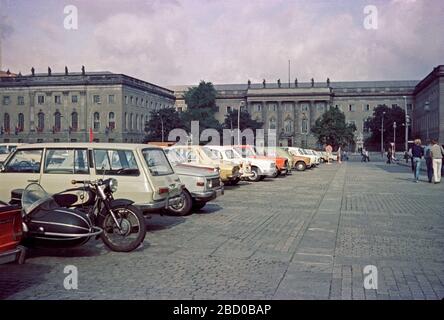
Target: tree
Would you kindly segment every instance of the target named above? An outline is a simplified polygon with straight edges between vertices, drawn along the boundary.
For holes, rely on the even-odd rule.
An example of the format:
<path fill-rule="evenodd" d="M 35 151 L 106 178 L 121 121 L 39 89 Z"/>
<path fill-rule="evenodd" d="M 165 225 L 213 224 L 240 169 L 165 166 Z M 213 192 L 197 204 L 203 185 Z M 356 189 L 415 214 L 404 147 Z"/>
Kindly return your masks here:
<path fill-rule="evenodd" d="M 384 149 L 386 149 L 389 143 L 393 142 L 394 132 L 394 121 L 397 125 L 396 134 L 396 144 L 400 149 L 396 146 L 396 150 L 403 149 L 405 136 L 405 112 L 401 107 L 397 106 L 389 107 L 385 105 L 378 105 L 373 112 L 373 116 L 367 119 L 364 124 L 364 129 L 370 132 L 370 136 L 365 141 L 366 145 L 371 146 L 375 149 L 380 148 L 381 140 L 382 118 L 384 112 Z"/>
<path fill-rule="evenodd" d="M 330 144 L 334 148 L 341 146 L 350 145 L 354 143 L 354 133 L 356 130 L 356 126 L 353 124 L 347 124 L 345 120 L 345 116 L 343 112 L 336 107 L 332 107 L 319 118 L 316 120 L 315 125 L 311 128 L 311 132 L 315 135 L 319 143 L 324 144 Z"/>
<path fill-rule="evenodd" d="M 184 95 L 184 99 L 187 106 L 186 111 L 182 113 L 181 118 L 187 130 L 191 131 L 191 121 L 199 121 L 200 131 L 201 133 L 204 129 L 211 128 L 221 131 L 221 126 L 219 122 L 215 117 L 215 114 L 217 110 L 216 103 L 216 96 L 217 92 L 211 82 L 201 81 L 197 87 L 189 88 Z"/>
<path fill-rule="evenodd" d="M 240 114 L 239 125 L 241 131 L 242 131 L 248 128 L 252 129 L 254 132 L 257 128 L 258 129 L 262 128 L 263 124 L 262 122 L 255 120 L 252 119 L 250 114 L 249 112 L 245 110 L 241 110 Z M 225 129 L 237 129 L 238 127 L 238 109 L 229 111 L 225 118 L 223 125 L 224 130 Z"/>
<path fill-rule="evenodd" d="M 162 141 L 162 124 L 163 126 L 163 131 L 164 141 L 168 141 L 168 135 L 170 131 L 176 128 L 185 128 L 179 114 L 174 108 L 164 108 L 166 109 L 155 110 L 151 111 L 150 115 L 150 119 L 145 125 L 145 130 L 146 134 L 145 141 Z"/>

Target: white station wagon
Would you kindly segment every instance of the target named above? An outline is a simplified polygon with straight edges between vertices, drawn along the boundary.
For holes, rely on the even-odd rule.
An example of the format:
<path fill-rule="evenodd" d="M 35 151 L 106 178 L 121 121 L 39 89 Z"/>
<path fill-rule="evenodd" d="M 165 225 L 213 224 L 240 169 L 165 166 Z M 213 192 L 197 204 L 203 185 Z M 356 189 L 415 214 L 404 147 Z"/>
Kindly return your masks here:
<path fill-rule="evenodd" d="M 38 182 L 49 193 L 57 193 L 72 187 L 71 180 L 91 180 L 112 177 L 117 179 L 119 186 L 115 194 L 116 198 L 125 198 L 134 201 L 136 206 L 145 211 L 151 212 L 160 210 L 176 204 L 180 201 L 180 195 L 184 186 L 173 170 L 162 148 L 143 144 L 87 143 L 40 143 L 38 144 L 27 144 L 19 146 L 4 164 L 0 165 L 0 200 L 9 201 L 11 190 L 25 188 L 29 183 Z"/>

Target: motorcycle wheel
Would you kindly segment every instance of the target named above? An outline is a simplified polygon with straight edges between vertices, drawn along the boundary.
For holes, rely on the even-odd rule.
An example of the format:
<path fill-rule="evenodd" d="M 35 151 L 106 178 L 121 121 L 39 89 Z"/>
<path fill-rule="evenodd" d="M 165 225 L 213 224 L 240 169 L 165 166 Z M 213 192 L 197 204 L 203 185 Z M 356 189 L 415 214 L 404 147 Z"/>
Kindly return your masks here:
<path fill-rule="evenodd" d="M 122 230 L 117 227 L 111 214 L 106 214 L 99 226 L 104 230 L 100 237 L 107 247 L 116 252 L 129 252 L 135 250 L 144 240 L 146 233 L 146 228 L 145 219 L 141 211 L 133 205 L 128 205 L 126 206 L 117 206 L 112 208 L 117 220 L 120 223 Z"/>

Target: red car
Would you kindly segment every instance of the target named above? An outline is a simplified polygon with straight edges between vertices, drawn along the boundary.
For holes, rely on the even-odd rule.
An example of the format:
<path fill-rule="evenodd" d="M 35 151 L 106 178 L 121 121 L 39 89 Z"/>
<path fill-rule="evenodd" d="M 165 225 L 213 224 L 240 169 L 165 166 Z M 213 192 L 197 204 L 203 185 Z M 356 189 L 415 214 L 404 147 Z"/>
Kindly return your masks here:
<path fill-rule="evenodd" d="M 23 246 L 19 245 L 22 239 L 23 233 L 21 210 L 15 206 L 7 205 L 0 201 L 0 264 L 12 262 L 17 262 L 20 264 L 24 263 L 25 259 L 25 249 Z"/>

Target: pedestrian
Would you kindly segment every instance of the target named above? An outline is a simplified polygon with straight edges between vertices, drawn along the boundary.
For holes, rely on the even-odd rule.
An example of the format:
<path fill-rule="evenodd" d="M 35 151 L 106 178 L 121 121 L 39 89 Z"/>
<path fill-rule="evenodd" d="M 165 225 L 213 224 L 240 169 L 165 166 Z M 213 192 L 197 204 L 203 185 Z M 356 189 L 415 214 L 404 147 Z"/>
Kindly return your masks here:
<path fill-rule="evenodd" d="M 341 146 L 339 146 L 337 153 L 337 160 L 339 164 L 343 163 L 341 161 L 342 153 Z"/>
<path fill-rule="evenodd" d="M 424 156 L 426 164 L 427 170 L 427 174 L 429 183 L 432 183 L 433 175 L 433 164 L 431 151 L 432 143 L 430 139 L 427 144 L 424 148 Z"/>
<path fill-rule="evenodd" d="M 325 149 L 325 150 L 327 153 L 327 164 L 331 164 L 330 160 L 332 155 L 332 151 L 333 149 L 331 145 L 329 144 L 328 144 Z"/>
<path fill-rule="evenodd" d="M 365 148 L 362 148 L 361 151 L 361 162 L 366 162 L 367 160 L 366 156 L 365 155 Z"/>
<path fill-rule="evenodd" d="M 412 157 L 414 165 L 414 181 L 417 183 L 419 180 L 420 173 L 421 161 L 424 155 L 424 150 L 421 145 L 421 141 L 420 139 L 416 139 L 414 140 L 414 144 L 412 147 Z"/>
<path fill-rule="evenodd" d="M 370 162 L 369 153 L 369 152 L 366 148 L 365 151 L 365 155 L 367 162 Z"/>
<path fill-rule="evenodd" d="M 387 162 L 385 163 L 390 164 L 391 164 L 392 156 L 392 150 L 390 146 L 387 151 Z"/>
<path fill-rule="evenodd" d="M 440 183 L 441 179 L 442 161 L 443 156 L 444 158 L 444 151 L 443 147 L 439 145 L 436 139 L 432 139 L 431 154 L 433 165 L 434 178 L 434 182 L 435 184 Z"/>

